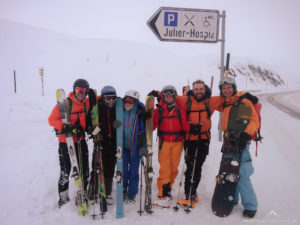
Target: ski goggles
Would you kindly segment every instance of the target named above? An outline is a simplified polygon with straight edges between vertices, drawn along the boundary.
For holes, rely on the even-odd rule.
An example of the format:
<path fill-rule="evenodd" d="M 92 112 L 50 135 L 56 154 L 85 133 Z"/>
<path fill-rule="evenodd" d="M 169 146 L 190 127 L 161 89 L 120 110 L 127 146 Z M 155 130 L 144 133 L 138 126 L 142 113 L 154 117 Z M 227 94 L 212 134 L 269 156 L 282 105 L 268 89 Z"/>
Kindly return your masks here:
<path fill-rule="evenodd" d="M 136 100 L 130 97 L 125 97 L 123 101 L 125 102 L 123 103 L 132 104 L 135 102 L 135 101 Z"/>
<path fill-rule="evenodd" d="M 117 97 L 115 96 L 117 95 L 107 95 L 105 96 L 104 97 L 105 101 L 111 101 L 111 100 L 115 101 Z"/>
<path fill-rule="evenodd" d="M 75 87 L 74 90 L 75 94 L 81 94 L 86 95 L 87 93 L 87 88 L 81 87 Z"/>
<path fill-rule="evenodd" d="M 177 92 L 173 89 L 166 89 L 162 91 L 162 95 L 166 96 L 169 95 L 175 95 L 176 93 Z"/>
<path fill-rule="evenodd" d="M 220 81 L 219 85 L 221 86 L 225 84 L 237 85 L 236 84 L 234 78 L 230 77 L 223 77 L 225 78 L 221 81 Z"/>

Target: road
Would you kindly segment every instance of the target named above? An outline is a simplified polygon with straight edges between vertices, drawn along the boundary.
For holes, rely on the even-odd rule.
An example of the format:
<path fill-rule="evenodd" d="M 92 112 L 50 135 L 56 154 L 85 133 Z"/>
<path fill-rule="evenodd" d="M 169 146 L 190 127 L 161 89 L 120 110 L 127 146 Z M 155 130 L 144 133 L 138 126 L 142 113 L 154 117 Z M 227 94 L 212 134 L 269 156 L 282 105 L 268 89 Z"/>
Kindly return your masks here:
<path fill-rule="evenodd" d="M 295 104 L 291 104 L 292 99 L 299 99 L 300 97 L 300 91 L 289 91 L 291 92 L 271 93 L 267 94 L 263 94 L 259 95 L 260 101 L 266 101 L 270 103 L 277 108 L 284 112 L 288 114 L 292 117 L 297 119 L 300 120 L 300 105 L 296 104 L 298 103 L 296 101 Z"/>

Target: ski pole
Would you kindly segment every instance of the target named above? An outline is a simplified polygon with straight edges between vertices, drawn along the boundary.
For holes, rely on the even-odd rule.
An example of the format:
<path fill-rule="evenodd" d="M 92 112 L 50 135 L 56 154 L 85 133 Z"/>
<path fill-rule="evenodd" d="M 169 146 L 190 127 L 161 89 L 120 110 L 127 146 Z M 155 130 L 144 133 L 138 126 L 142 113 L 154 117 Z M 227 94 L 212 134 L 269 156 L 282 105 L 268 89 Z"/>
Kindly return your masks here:
<path fill-rule="evenodd" d="M 144 166 L 143 158 L 141 159 L 140 174 L 140 210 L 138 212 L 140 215 L 140 217 L 143 212 L 142 209 L 142 186 L 143 188 L 142 181 L 142 166 Z M 144 170 L 145 172 L 145 167 Z"/>
<path fill-rule="evenodd" d="M 182 172 L 180 178 L 179 188 L 178 192 L 177 201 L 179 200 L 180 196 L 180 192 L 182 184 L 183 174 L 185 170 L 186 161 L 185 163 L 185 161 L 188 154 L 189 147 L 188 145 L 184 155 L 184 163 L 182 167 Z M 178 204 L 176 201 L 176 206 L 172 208 L 176 211 L 178 211 L 179 207 L 178 208 Z M 189 131 L 188 141 L 187 139 L 188 143 L 189 145 L 190 137 L 190 133 Z"/>

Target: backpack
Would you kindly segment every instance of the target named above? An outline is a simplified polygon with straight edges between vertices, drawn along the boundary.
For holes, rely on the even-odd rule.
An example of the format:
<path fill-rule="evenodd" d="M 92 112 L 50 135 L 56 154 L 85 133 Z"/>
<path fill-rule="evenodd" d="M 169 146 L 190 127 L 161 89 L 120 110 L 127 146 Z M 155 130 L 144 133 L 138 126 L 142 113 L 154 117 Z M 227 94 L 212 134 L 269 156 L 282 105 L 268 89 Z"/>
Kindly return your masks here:
<path fill-rule="evenodd" d="M 260 133 L 261 125 L 261 107 L 262 107 L 261 103 L 257 102 L 259 103 L 254 104 L 254 107 L 259 118 L 259 127 L 255 133 L 251 138 L 251 140 L 255 141 L 256 143 L 256 151 L 255 155 L 257 156 L 258 142 L 262 143 L 262 140 L 263 138 Z"/>
<path fill-rule="evenodd" d="M 258 148 L 258 142 L 261 142 L 262 144 L 262 140 L 263 138 L 260 133 L 261 125 L 261 107 L 262 107 L 261 103 L 258 102 L 255 104 L 252 103 L 254 107 L 259 118 L 259 127 L 252 137 L 251 136 L 251 140 L 255 141 L 256 143 L 256 149 L 255 156 L 257 156 Z M 243 96 L 240 96 L 238 100 L 234 103 L 232 104 L 241 104 L 239 103 L 243 100 L 242 99 L 246 98 L 245 95 L 241 95 Z M 225 102 L 224 103 L 224 107 L 226 107 Z M 227 106 L 229 106 L 228 104 Z"/>
<path fill-rule="evenodd" d="M 177 135 L 175 139 L 175 141 L 181 136 L 185 137 L 183 136 L 185 135 L 183 131 L 184 130 L 182 130 L 178 132 L 163 132 L 160 128 L 161 123 L 163 119 L 168 118 L 178 118 L 178 119 L 180 122 L 181 125 L 181 118 L 180 111 L 180 107 L 177 107 L 176 110 L 176 115 L 172 116 L 167 116 L 163 117 L 163 108 L 159 105 L 157 105 L 158 109 L 158 115 L 159 119 L 157 132 L 157 136 L 161 138 L 160 144 L 159 145 L 159 149 L 161 149 L 164 139 L 164 135 Z"/>

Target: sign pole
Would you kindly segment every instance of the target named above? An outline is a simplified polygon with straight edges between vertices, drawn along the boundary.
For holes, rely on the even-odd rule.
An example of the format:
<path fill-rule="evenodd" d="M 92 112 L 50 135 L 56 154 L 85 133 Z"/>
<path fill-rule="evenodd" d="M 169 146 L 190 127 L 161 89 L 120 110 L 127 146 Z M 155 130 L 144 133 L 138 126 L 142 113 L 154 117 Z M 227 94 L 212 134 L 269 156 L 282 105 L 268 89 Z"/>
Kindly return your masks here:
<path fill-rule="evenodd" d="M 224 70 L 225 72 L 224 66 L 225 48 L 225 27 L 226 11 L 223 10 L 221 16 L 220 16 L 222 20 L 222 31 L 221 35 L 222 35 L 220 42 L 221 40 L 221 56 L 220 73 L 220 81 L 221 83 L 224 79 Z M 219 132 L 219 141 L 222 141 L 222 133 L 221 124 L 222 114 L 220 111 L 219 116 L 219 124 L 218 128 Z"/>

